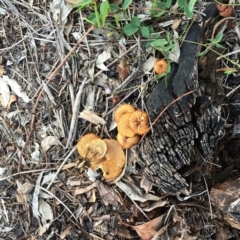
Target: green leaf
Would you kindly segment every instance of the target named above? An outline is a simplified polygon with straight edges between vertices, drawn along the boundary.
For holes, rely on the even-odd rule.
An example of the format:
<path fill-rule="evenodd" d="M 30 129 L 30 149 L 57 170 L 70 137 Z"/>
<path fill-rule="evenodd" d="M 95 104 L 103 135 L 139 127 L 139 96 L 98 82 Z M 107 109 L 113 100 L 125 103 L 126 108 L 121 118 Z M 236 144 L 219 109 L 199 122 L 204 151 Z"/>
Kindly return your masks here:
<path fill-rule="evenodd" d="M 218 43 L 217 42 L 215 46 L 218 48 L 225 49 L 226 49 L 224 46 Z"/>
<path fill-rule="evenodd" d="M 154 47 L 161 47 L 167 44 L 169 42 L 165 39 L 159 39 L 154 41 L 150 44 Z"/>
<path fill-rule="evenodd" d="M 186 0 L 178 0 L 178 3 L 179 7 L 184 8 L 184 7 L 186 4 Z"/>
<path fill-rule="evenodd" d="M 140 28 L 131 23 L 128 24 L 126 24 L 123 29 L 123 32 L 128 36 L 130 36 L 137 32 L 139 29 Z"/>
<path fill-rule="evenodd" d="M 101 28 L 101 24 L 100 19 L 101 17 L 98 11 L 97 4 L 94 5 L 94 10 L 97 24 L 98 28 Z"/>
<path fill-rule="evenodd" d="M 108 15 L 109 9 L 110 5 L 109 7 L 109 2 L 107 1 L 103 2 L 102 2 L 100 6 L 100 11 L 102 22 L 103 27 L 105 24 L 106 19 Z"/>
<path fill-rule="evenodd" d="M 79 9 L 77 10 L 81 10 L 85 7 L 87 7 L 91 4 L 91 0 L 81 0 L 80 3 L 79 3 L 73 6 L 75 6 Z"/>
<path fill-rule="evenodd" d="M 125 10 L 129 7 L 132 2 L 132 0 L 124 0 L 123 5 L 123 10 Z"/>
<path fill-rule="evenodd" d="M 140 21 L 138 17 L 133 17 L 131 20 L 131 24 L 135 26 L 136 27 L 140 27 Z"/>
<path fill-rule="evenodd" d="M 150 32 L 149 28 L 145 26 L 141 26 L 140 31 L 143 37 L 145 38 L 149 38 L 150 34 Z"/>
<path fill-rule="evenodd" d="M 221 41 L 223 37 L 223 33 L 222 32 L 218 34 L 217 34 L 215 38 L 215 40 L 217 43 L 221 42 Z"/>
<path fill-rule="evenodd" d="M 198 1 L 196 0 L 190 0 L 189 5 L 189 11 L 192 12 L 193 12 L 194 7 L 196 2 Z"/>

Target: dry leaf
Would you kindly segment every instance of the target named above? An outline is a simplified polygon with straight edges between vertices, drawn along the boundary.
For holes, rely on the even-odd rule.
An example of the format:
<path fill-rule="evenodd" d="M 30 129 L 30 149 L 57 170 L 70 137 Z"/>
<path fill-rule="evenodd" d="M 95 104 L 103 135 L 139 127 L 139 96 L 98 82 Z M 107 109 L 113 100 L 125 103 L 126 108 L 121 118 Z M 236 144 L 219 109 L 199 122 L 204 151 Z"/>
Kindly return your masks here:
<path fill-rule="evenodd" d="M 131 226 L 137 233 L 142 240 L 151 240 L 154 236 L 156 233 L 156 229 L 160 224 L 161 223 L 163 218 L 166 215 L 164 214 L 160 216 L 151 220 L 148 222 L 141 225 L 135 226 Z"/>
<path fill-rule="evenodd" d="M 129 186 L 121 181 L 117 181 L 119 182 L 116 182 L 116 184 L 122 191 L 126 193 L 126 195 L 132 199 L 134 201 L 145 202 L 149 200 L 155 201 L 159 201 L 160 199 L 160 198 L 154 195 L 147 193 L 143 194 L 143 196 L 136 195 L 138 194 L 132 190 Z"/>
<path fill-rule="evenodd" d="M 27 194 L 33 189 L 34 185 L 28 182 L 26 182 L 23 184 L 21 184 L 17 179 L 17 183 L 18 189 L 17 187 L 16 195 L 17 201 L 21 203 L 24 202 L 28 202 L 28 199 Z"/>
<path fill-rule="evenodd" d="M 123 82 L 129 75 L 129 71 L 125 60 L 121 60 L 120 64 L 117 66 L 117 70 L 119 74 L 119 76 Z"/>
<path fill-rule="evenodd" d="M 59 145 L 60 143 L 57 137 L 53 136 L 48 136 L 41 141 L 41 146 L 44 152 L 46 152 L 51 146 L 55 145 Z"/>
<path fill-rule="evenodd" d="M 148 207 L 143 208 L 144 211 L 149 212 L 156 208 L 165 206 L 167 202 L 168 201 L 159 201 L 151 203 Z"/>
<path fill-rule="evenodd" d="M 153 69 L 154 65 L 157 60 L 158 59 L 152 56 L 150 56 L 145 63 L 143 63 L 142 71 L 143 70 L 145 72 L 149 72 Z"/>
<path fill-rule="evenodd" d="M 9 109 L 10 108 L 12 103 L 17 101 L 17 99 L 15 95 L 10 95 L 10 99 L 7 105 L 6 107 L 5 105 L 6 109 Z M 0 101 L 3 106 L 4 106 L 5 102 L 5 101 L 2 95 L 0 95 Z"/>
<path fill-rule="evenodd" d="M 181 19 L 174 19 L 173 23 L 171 27 L 173 30 L 176 30 L 179 26 L 181 22 Z"/>
<path fill-rule="evenodd" d="M 102 53 L 98 55 L 96 62 L 96 67 L 102 70 L 106 71 L 110 70 L 104 65 L 104 62 L 108 60 L 111 56 L 110 52 L 108 51 L 103 51 Z"/>
<path fill-rule="evenodd" d="M 3 75 L 4 71 L 4 66 L 0 65 L 0 77 Z"/>
<path fill-rule="evenodd" d="M 79 117 L 88 121 L 96 125 L 102 124 L 103 125 L 107 124 L 106 123 L 106 121 L 102 118 L 100 117 L 95 113 L 86 109 L 84 110 L 80 113 Z"/>
<path fill-rule="evenodd" d="M 40 217 L 39 226 L 39 235 L 42 236 L 50 226 L 52 224 L 53 218 L 53 212 L 51 207 L 47 202 L 40 198 L 39 201 L 39 219 Z"/>
<path fill-rule="evenodd" d="M 26 92 L 23 91 L 21 87 L 17 82 L 17 81 L 14 80 L 9 78 L 8 76 L 4 75 L 1 78 L 0 76 L 1 90 L 2 92 L 3 88 L 2 90 L 3 85 L 2 84 L 3 82 L 11 87 L 11 89 L 17 96 L 22 98 L 24 102 L 28 103 L 29 101 L 30 103 L 30 99 L 27 95 Z M 6 90 L 9 91 L 9 90 L 10 89 Z M 9 97 L 10 99 L 10 96 Z"/>
<path fill-rule="evenodd" d="M 1 103 L 5 109 L 7 107 L 10 99 L 10 91 L 8 86 L 4 79 L 1 76 L 0 79 L 0 87 L 1 85 L 0 92 L 2 97 L 1 99 Z"/>

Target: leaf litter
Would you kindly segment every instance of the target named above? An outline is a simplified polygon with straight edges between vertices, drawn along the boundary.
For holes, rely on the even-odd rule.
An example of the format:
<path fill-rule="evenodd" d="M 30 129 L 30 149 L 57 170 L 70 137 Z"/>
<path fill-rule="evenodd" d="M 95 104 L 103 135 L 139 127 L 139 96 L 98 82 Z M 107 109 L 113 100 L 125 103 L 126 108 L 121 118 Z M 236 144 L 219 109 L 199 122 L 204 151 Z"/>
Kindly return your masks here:
<path fill-rule="evenodd" d="M 77 14 L 72 4 L 76 1 L 51 0 L 39 3 L 35 1 L 11 1 L 3 0 L 0 9 L 2 27 L 1 36 L 0 79 L 0 188 L 0 237 L 4 239 L 51 239 L 51 237 L 58 239 L 155 239 L 212 239 L 230 239 L 239 235 L 239 221 L 233 219 L 230 210 L 225 210 L 224 205 L 217 202 L 217 194 L 225 195 L 230 192 L 234 202 L 238 192 L 229 186 L 223 185 L 213 188 L 210 197 L 217 214 L 209 218 L 208 197 L 204 197 L 204 208 L 200 208 L 202 194 L 197 195 L 184 205 L 179 204 L 177 199 L 162 192 L 144 179 L 136 159 L 136 165 L 134 171 L 126 166 L 120 180 L 109 184 L 103 180 L 101 171 L 95 171 L 88 176 L 89 166 L 76 152 L 74 147 L 80 137 L 87 133 L 95 133 L 104 138 L 116 138 L 116 132 L 112 114 L 116 106 L 128 101 L 140 108 L 144 108 L 148 94 L 157 81 L 152 71 L 157 58 L 151 48 L 145 45 L 147 40 L 139 36 L 125 38 L 121 31 L 113 31 L 107 27 L 101 29 L 97 28 L 86 34 L 91 27 L 87 22 L 82 22 L 88 12 L 83 10 Z M 166 30 L 171 32 L 174 47 L 166 52 L 166 57 L 173 62 L 178 62 L 181 44 L 180 37 L 189 20 L 176 13 L 176 18 L 169 14 L 168 20 L 160 17 L 157 24 L 152 23 L 152 27 L 162 33 Z M 134 16 L 141 17 L 142 24 L 151 20 L 150 8 L 154 2 L 146 1 L 138 9 L 136 3 L 131 4 L 126 16 L 119 14 L 119 22 L 121 26 Z M 227 19 L 216 24 L 216 31 L 225 31 L 228 41 L 226 45 L 229 49 L 234 43 L 228 27 L 239 37 L 239 28 L 225 25 L 225 30 L 219 28 Z M 216 68 L 219 72 L 216 79 L 223 79 L 225 70 L 234 70 L 234 66 L 224 59 Z M 71 53 L 57 73 L 52 74 L 66 56 L 76 45 L 76 50 Z M 191 219 L 204 219 L 198 226 L 193 226 Z M 176 212 L 170 212 L 166 223 L 165 218 L 173 204 Z M 126 158 L 130 161 L 132 149 L 126 152 Z M 239 7 L 235 6 L 235 14 L 239 16 Z M 196 6 L 200 10 L 204 4 L 199 2 Z M 175 5 L 170 11 L 176 11 L 179 7 Z M 224 214 L 225 220 L 220 219 L 220 213 Z M 32 120 L 32 115 L 36 117 L 35 124 Z M 20 158 L 22 163 L 20 170 L 19 165 Z M 124 179 L 129 174 L 130 180 Z M 79 44 L 76 43 L 85 36 Z M 117 102 L 112 101 L 117 96 Z M 238 183 L 233 182 L 233 188 Z M 202 188 L 200 192 L 207 193 Z"/>

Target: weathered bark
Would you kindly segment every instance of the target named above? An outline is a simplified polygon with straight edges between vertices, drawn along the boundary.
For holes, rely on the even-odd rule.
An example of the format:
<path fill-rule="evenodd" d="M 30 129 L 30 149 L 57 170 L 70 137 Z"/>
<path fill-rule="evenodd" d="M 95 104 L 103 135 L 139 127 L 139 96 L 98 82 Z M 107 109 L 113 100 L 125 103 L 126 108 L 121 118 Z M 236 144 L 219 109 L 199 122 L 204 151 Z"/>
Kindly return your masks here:
<path fill-rule="evenodd" d="M 193 161 L 211 160 L 211 151 L 215 143 L 215 137 L 219 128 L 223 123 L 213 108 L 211 102 L 201 95 L 199 89 L 197 61 L 198 44 L 201 33 L 202 23 L 193 23 L 185 40 L 181 48 L 181 53 L 178 66 L 173 67 L 172 74 L 170 74 L 167 84 L 163 81 L 156 86 L 147 101 L 147 108 L 152 122 L 156 119 L 162 110 L 177 98 L 190 91 L 195 90 L 193 94 L 185 96 L 168 108 L 153 127 L 153 132 L 146 137 L 138 147 L 139 157 L 139 163 L 143 169 L 145 177 L 163 190 L 171 194 L 177 195 L 188 186 L 187 182 L 178 172 L 179 169 Z"/>

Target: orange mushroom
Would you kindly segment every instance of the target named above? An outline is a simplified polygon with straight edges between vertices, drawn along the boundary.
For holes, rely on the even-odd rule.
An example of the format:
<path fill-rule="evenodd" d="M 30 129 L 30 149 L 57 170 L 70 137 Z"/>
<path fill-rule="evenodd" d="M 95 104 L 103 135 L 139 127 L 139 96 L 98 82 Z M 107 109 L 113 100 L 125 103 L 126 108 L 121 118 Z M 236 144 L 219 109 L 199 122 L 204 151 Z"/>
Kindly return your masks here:
<path fill-rule="evenodd" d="M 87 158 L 88 160 L 88 155 L 90 150 L 89 147 L 91 141 L 96 139 L 100 139 L 99 138 L 96 134 L 90 133 L 85 135 L 78 141 L 77 146 L 77 150 L 80 156 L 84 158 Z"/>
<path fill-rule="evenodd" d="M 224 17 L 228 17 L 232 15 L 233 9 L 233 7 L 232 6 L 228 6 L 223 4 L 216 4 L 216 7 L 218 11 L 220 16 Z"/>
<path fill-rule="evenodd" d="M 106 143 L 107 147 L 107 151 L 104 157 L 100 163 L 95 163 L 91 164 L 91 169 L 95 170 L 100 168 L 103 172 L 103 176 L 106 180 L 111 181 L 115 180 L 121 173 L 126 161 L 125 155 L 119 143 L 115 140 L 104 139 L 103 141 Z"/>
<path fill-rule="evenodd" d="M 154 71 L 158 74 L 162 74 L 167 73 L 168 62 L 164 59 L 159 59 L 161 60 L 157 60 L 154 65 Z"/>
<path fill-rule="evenodd" d="M 131 128 L 129 124 L 129 119 L 132 113 L 125 113 L 118 122 L 117 128 L 119 133 L 124 136 L 129 137 L 135 137 L 133 136 L 137 134 L 131 129 Z"/>
<path fill-rule="evenodd" d="M 99 138 L 100 139 L 95 139 L 90 142 L 89 147 L 89 152 L 87 156 L 87 158 L 92 160 L 96 159 L 100 159 L 104 157 L 107 151 L 107 145 L 103 140 Z"/>
<path fill-rule="evenodd" d="M 114 115 L 114 120 L 118 123 L 120 119 L 121 119 L 123 115 L 127 113 L 131 113 L 135 111 L 135 109 L 132 105 L 128 104 L 123 104 L 121 105 L 115 110 Z"/>
<path fill-rule="evenodd" d="M 135 145 L 137 145 L 140 140 L 140 136 L 139 135 L 135 135 L 135 136 L 131 138 L 127 137 L 124 136 L 119 133 L 117 135 L 117 140 L 122 147 L 124 149 L 128 149 Z"/>
<path fill-rule="evenodd" d="M 129 126 L 134 133 L 139 135 L 143 135 L 148 132 L 149 129 L 148 124 L 148 115 L 140 110 L 137 110 L 130 114 L 129 119 Z"/>

